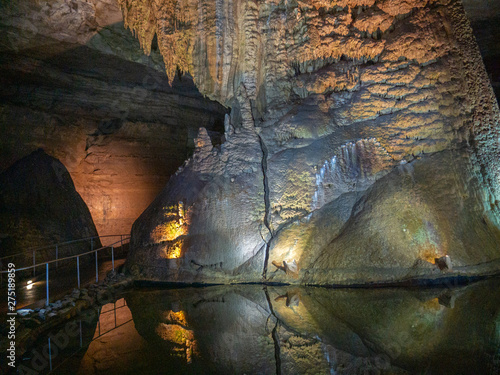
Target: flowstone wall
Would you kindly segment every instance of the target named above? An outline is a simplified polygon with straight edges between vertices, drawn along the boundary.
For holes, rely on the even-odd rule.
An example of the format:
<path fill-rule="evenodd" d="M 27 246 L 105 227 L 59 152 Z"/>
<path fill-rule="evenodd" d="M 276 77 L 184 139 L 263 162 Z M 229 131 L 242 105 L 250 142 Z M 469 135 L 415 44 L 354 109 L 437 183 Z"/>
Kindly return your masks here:
<path fill-rule="evenodd" d="M 133 226 L 131 249 L 126 267 L 139 279 L 190 282 L 223 282 L 272 281 L 331 285 L 403 281 L 413 279 L 493 274 L 499 270 L 500 245 L 499 218 L 499 109 L 461 2 L 453 0 L 436 0 L 242 1 L 120 1 L 126 25 L 134 31 L 147 54 L 155 33 L 169 78 L 176 68 L 190 73 L 202 93 L 232 108 L 225 122 L 225 143 L 214 148 L 205 129 L 199 129 L 195 152 Z"/>

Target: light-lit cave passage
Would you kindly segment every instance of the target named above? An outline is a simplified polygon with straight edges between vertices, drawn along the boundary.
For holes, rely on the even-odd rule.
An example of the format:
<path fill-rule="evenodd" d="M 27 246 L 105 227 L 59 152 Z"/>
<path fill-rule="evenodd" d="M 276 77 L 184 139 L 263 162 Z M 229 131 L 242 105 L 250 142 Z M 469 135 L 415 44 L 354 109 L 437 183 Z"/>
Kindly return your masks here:
<path fill-rule="evenodd" d="M 143 54 L 137 41 L 123 26 L 121 13 L 115 2 L 97 2 L 95 6 L 85 2 L 60 2 L 36 5 L 22 2 L 19 8 L 7 8 L 9 17 L 3 24 L 3 50 L 1 67 L 2 93 L 2 131 L 0 169 L 4 170 L 17 160 L 40 148 L 63 163 L 70 173 L 77 191 L 88 206 L 99 235 L 128 234 L 133 222 L 157 195 L 168 179 L 192 152 L 194 147 L 193 138 L 201 125 L 214 133 L 214 143 L 219 144 L 226 108 L 203 98 L 189 77 L 176 76 L 171 88 L 165 73 L 161 56 L 155 51 L 148 57 Z"/>
<path fill-rule="evenodd" d="M 15 353 L 1 359 L 1 368 L 13 373 L 144 374 L 169 373 L 266 374 L 339 373 L 422 374 L 499 373 L 500 305 L 498 298 L 500 267 L 500 114 L 499 109 L 500 5 L 493 1 L 445 0 L 216 0 L 21 0 L 0 3 L 0 253 L 3 296 L 16 286 L 17 306 L 16 343 L 0 340 L 0 352 Z M 2 337 L 12 333 L 8 323 L 0 322 Z M 10 310 L 5 297 L 0 304 L 2 314 Z"/>

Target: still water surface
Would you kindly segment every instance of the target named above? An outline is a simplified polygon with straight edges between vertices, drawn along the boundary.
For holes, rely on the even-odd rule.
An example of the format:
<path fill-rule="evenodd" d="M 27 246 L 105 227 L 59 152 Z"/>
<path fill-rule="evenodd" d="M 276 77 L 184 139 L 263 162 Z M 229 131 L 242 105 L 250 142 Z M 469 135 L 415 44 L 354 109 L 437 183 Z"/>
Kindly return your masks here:
<path fill-rule="evenodd" d="M 337 289 L 259 286 L 218 286 L 202 288 L 133 290 L 96 312 L 91 311 L 74 321 L 78 332 L 63 349 L 57 348 L 57 337 L 51 342 L 53 374 L 327 374 L 500 374 L 500 280 L 491 280 L 459 288 L 447 289 Z M 25 356 L 24 365 L 31 366 L 38 353 L 47 352 L 46 336 Z M 53 336 L 65 328 L 60 327 L 53 331 Z M 43 359 L 34 364 L 43 367 Z M 42 373 L 50 370 L 46 363 Z"/>

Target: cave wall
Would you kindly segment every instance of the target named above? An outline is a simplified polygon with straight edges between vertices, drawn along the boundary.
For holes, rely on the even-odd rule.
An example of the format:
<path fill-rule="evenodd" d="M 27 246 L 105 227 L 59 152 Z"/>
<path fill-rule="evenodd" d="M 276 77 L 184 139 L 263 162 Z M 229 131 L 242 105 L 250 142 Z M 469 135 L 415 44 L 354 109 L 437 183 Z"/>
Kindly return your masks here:
<path fill-rule="evenodd" d="M 133 225 L 132 248 L 126 267 L 139 279 L 200 282 L 269 281 L 330 284 L 402 281 L 420 277 L 439 278 L 463 274 L 486 274 L 498 271 L 499 248 L 499 112 L 497 103 L 462 3 L 454 0 L 360 0 L 276 2 L 232 1 L 164 1 L 162 6 L 139 0 L 122 0 L 126 26 L 134 30 L 147 54 L 155 33 L 168 73 L 178 67 L 192 74 L 199 91 L 233 108 L 225 123 L 225 144 L 213 149 L 204 130 L 200 130 L 194 155 Z M 457 268 L 442 271 L 434 264 L 435 259 L 449 255 Z"/>
<path fill-rule="evenodd" d="M 162 57 L 156 50 L 146 57 L 140 49 L 139 43 L 123 26 L 121 11 L 115 1 L 95 1 L 59 0 L 47 2 L 18 1 L 2 3 L 0 21 L 1 36 L 0 73 L 0 170 L 4 170 L 18 160 L 40 147 L 61 161 L 69 171 L 77 189 L 88 206 L 100 235 L 129 234 L 132 223 L 151 202 L 176 170 L 192 152 L 194 145 L 193 140 L 199 126 L 221 133 L 225 108 L 204 98 L 195 87 L 190 77 L 175 75 L 172 86 L 165 75 Z M 215 143 L 220 142 L 217 132 L 211 134 Z"/>

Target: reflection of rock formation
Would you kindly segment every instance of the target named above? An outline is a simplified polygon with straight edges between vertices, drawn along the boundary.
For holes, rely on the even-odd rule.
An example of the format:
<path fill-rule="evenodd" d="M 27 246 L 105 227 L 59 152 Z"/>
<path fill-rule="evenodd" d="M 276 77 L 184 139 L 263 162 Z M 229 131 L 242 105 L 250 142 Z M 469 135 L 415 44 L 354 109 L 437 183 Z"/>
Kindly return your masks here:
<path fill-rule="evenodd" d="M 499 218 L 500 184 L 498 107 L 461 5 L 457 0 L 345 0 L 327 3 L 313 0 L 298 2 L 257 2 L 242 0 L 160 2 L 165 6 L 140 0 L 122 0 L 126 25 L 135 31 L 147 53 L 155 34 L 168 72 L 178 67 L 192 74 L 201 92 L 233 108 L 225 123 L 225 142 L 218 148 L 200 140 L 194 154 L 134 225 L 129 270 L 140 279 L 179 281 L 225 282 L 270 280 L 283 282 L 346 283 L 383 282 L 414 278 L 498 272 L 500 255 Z M 151 233 L 165 222 L 165 209 L 181 202 L 190 213 L 190 223 L 180 245 L 151 239 Z M 451 257 L 455 269 L 442 273 L 428 262 L 447 254 Z M 279 269 L 295 260 L 300 273 L 297 280 Z M 164 259 L 165 247 L 180 246 L 180 258 Z M 199 139 L 207 138 L 201 129 Z"/>
<path fill-rule="evenodd" d="M 224 374 L 247 373 L 275 373 L 274 345 L 270 333 L 269 310 L 265 296 L 260 288 L 252 288 L 241 290 L 210 288 L 212 289 L 191 289 L 143 292 L 133 293 L 127 296 L 127 301 L 133 316 L 136 328 L 143 338 L 164 349 L 163 356 L 173 357 L 184 363 L 184 367 L 178 368 L 177 373 L 214 373 Z"/>
<path fill-rule="evenodd" d="M 247 286 L 131 292 L 127 297 L 136 328 L 148 345 L 146 350 L 159 351 L 158 346 L 164 349 L 163 356 L 180 357 L 178 373 L 194 373 L 201 368 L 204 373 L 282 373 L 286 374 L 325 373 L 354 374 L 370 370 L 398 374 L 419 373 L 425 370 L 435 374 L 484 373 L 495 364 L 493 356 L 497 348 L 497 331 L 499 308 L 496 302 L 500 290 L 497 281 L 492 281 L 460 289 L 400 290 L 383 289 L 373 290 L 338 290 L 319 288 L 296 288 Z M 189 364 L 187 352 L 188 344 L 195 347 Z M 160 368 L 157 360 L 149 363 L 150 369 Z M 441 303 L 443 299 L 454 299 L 453 306 Z M 180 340 L 181 344 L 168 344 Z"/>

